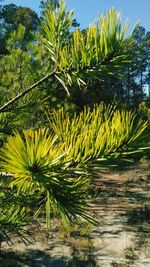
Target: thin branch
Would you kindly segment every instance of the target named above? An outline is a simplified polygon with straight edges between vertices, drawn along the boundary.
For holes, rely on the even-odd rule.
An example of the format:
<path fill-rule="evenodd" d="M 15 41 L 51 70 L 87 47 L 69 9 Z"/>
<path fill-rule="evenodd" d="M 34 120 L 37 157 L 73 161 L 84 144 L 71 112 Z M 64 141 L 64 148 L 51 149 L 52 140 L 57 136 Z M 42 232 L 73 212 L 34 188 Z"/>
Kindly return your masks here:
<path fill-rule="evenodd" d="M 2 106 L 0 108 L 0 113 L 3 112 L 5 112 L 6 111 L 8 107 L 21 98 L 31 91 L 35 88 L 37 87 L 47 80 L 52 76 L 55 75 L 55 71 L 54 71 L 50 73 L 43 78 L 32 85 L 24 91 L 19 94 L 15 97 Z"/>
<path fill-rule="evenodd" d="M 0 108 L 0 113 L 8 110 L 7 108 L 12 104 L 24 96 L 35 88 L 37 87 L 50 78 L 50 77 L 55 75 L 56 73 L 56 71 L 53 71 L 43 78 L 32 85 L 24 91 L 23 92 L 19 94 L 15 97 L 2 106 Z M 78 71 L 78 73 L 81 73 L 92 69 L 90 68 L 93 68 L 93 70 L 99 69 L 97 68 L 100 66 L 106 65 L 111 63 L 110 62 L 113 58 L 115 53 L 113 52 L 102 61 L 101 62 L 97 62 L 91 66 L 85 66 L 84 68 L 80 68 Z M 75 70 L 77 69 L 75 68 L 70 68 L 72 69 L 67 69 L 67 72 L 70 73 Z"/>

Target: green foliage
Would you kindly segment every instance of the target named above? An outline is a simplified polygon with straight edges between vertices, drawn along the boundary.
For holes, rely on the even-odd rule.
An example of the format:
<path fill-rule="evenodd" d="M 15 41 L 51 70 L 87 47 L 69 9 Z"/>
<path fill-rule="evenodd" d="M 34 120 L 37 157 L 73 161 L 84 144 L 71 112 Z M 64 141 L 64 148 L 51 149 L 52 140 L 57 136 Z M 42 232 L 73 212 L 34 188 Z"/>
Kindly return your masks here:
<path fill-rule="evenodd" d="M 52 5 L 51 4 L 47 5 L 47 7 L 45 11 L 45 18 L 43 24 L 42 22 L 43 33 L 45 38 L 43 38 L 44 42 L 48 49 L 51 55 L 55 57 L 51 59 L 56 63 L 55 55 L 58 56 L 58 54 L 62 49 L 68 40 L 68 35 L 72 25 L 73 21 L 72 17 L 73 13 L 72 11 L 66 13 L 66 9 L 65 11 L 66 5 L 62 2 L 64 1 L 60 1 L 60 6 L 59 8 L 54 10 Z"/>
<path fill-rule="evenodd" d="M 0 147 L 2 146 L 7 136 L 7 135 L 11 134 L 14 127 L 15 127 L 15 122 L 14 124 L 15 119 L 13 114 L 7 113 L 1 113 L 0 116 Z"/>
<path fill-rule="evenodd" d="M 4 88 L 5 90 L 5 97 L 2 101 L 6 101 L 6 99 L 10 99 L 10 97 L 14 97 L 17 93 L 22 91 L 23 89 L 24 88 L 34 81 L 34 77 L 32 74 L 34 70 L 33 67 L 33 61 L 32 57 L 34 56 L 33 50 L 31 50 L 31 43 L 28 43 L 25 48 L 24 46 L 25 30 L 25 26 L 19 25 L 17 30 L 11 33 L 11 37 L 8 39 L 7 44 L 8 51 L 12 52 L 8 55 L 4 56 L 1 60 L 0 65 L 1 63 L 1 75 L 0 90 Z"/>
<path fill-rule="evenodd" d="M 25 41 L 25 27 L 20 24 L 17 30 L 12 32 L 11 33 L 10 37 L 7 41 L 7 48 L 11 53 L 2 57 L 0 63 L 1 70 L 0 93 L 0 103 L 1 105 L 7 102 L 11 98 L 15 97 L 19 93 L 21 92 L 43 74 L 39 69 L 39 62 L 43 55 L 41 51 L 42 48 L 34 45 L 34 40 L 27 43 Z M 11 105 L 10 111 L 12 112 L 11 116 L 16 117 L 15 120 L 17 124 L 24 125 L 24 127 L 29 127 L 29 125 L 34 125 L 41 113 L 45 106 L 47 106 L 49 102 L 48 99 L 48 95 L 45 90 L 38 90 L 35 92 L 33 91 L 23 98 L 14 105 Z M 46 65 L 46 61 L 44 59 L 42 63 Z M 46 70 L 43 68 L 44 75 Z M 32 32 L 31 33 L 34 39 L 34 36 Z"/>
<path fill-rule="evenodd" d="M 16 208 L 16 206 L 12 207 L 8 206 L 9 210 L 7 209 L 5 204 L 4 207 L 5 209 L 2 210 L 3 205 L 2 207 L 1 205 L 0 212 L 0 246 L 3 241 L 9 242 L 12 236 L 16 236 L 20 237 L 21 240 L 26 243 L 30 241 L 28 241 L 28 237 L 30 234 L 30 232 L 26 230 L 25 231 L 25 226 L 26 226 L 28 222 L 26 216 L 24 209 L 24 208 L 21 210 Z"/>
<path fill-rule="evenodd" d="M 23 193 L 27 195 L 37 194 L 36 195 L 37 202 L 35 216 L 42 211 L 45 204 L 46 219 L 48 228 L 50 225 L 50 210 L 59 215 L 63 219 L 63 223 L 67 225 L 68 221 L 72 219 L 72 218 L 77 219 L 81 217 L 92 220 L 83 209 L 86 209 L 87 193 L 87 178 L 81 177 L 79 175 L 73 174 L 71 170 L 67 169 L 68 163 L 65 158 L 65 154 L 63 151 L 63 147 L 58 144 L 54 145 L 56 141 L 56 137 L 51 136 L 48 130 L 42 129 L 36 130 L 38 131 L 28 130 L 23 132 L 23 138 L 19 133 L 15 133 L 15 135 L 9 137 L 1 152 L 1 161 L 2 159 L 1 167 L 3 171 L 12 175 L 12 177 L 9 183 L 11 188 L 17 187 L 18 191 L 18 194 Z"/>
<path fill-rule="evenodd" d="M 19 23 L 25 26 L 26 30 L 27 31 L 32 30 L 36 31 L 38 27 L 39 23 L 38 15 L 31 9 L 27 7 L 17 6 L 14 4 L 3 5 L 0 11 L 0 24 L 2 24 L 3 28 L 1 39 L 2 37 L 6 37 L 8 38 L 9 33 L 12 31 L 17 29 Z"/>
<path fill-rule="evenodd" d="M 100 106 L 96 106 L 92 111 L 87 107 L 77 116 L 76 114 L 71 118 L 65 113 L 63 109 L 59 112 L 55 110 L 50 118 L 50 125 L 53 129 L 54 133 L 50 133 L 49 129 L 28 130 L 24 130 L 22 135 L 15 131 L 14 136 L 9 136 L 6 143 L 1 150 L 1 171 L 10 175 L 7 186 L 11 188 L 17 188 L 17 195 L 24 194 L 27 196 L 36 196 L 36 204 L 34 208 L 34 215 L 35 217 L 45 209 L 47 226 L 50 227 L 50 219 L 51 213 L 59 215 L 66 227 L 72 219 L 78 220 L 82 218 L 92 221 L 94 220 L 87 214 L 87 204 L 88 196 L 87 192 L 89 179 L 88 165 L 97 160 L 106 159 L 136 152 L 140 145 L 139 138 L 144 132 L 147 126 L 147 122 L 145 122 L 141 119 L 136 117 L 135 112 L 119 111 L 111 106 L 108 107 L 102 103 Z"/>
<path fill-rule="evenodd" d="M 115 106 L 102 104 L 91 109 L 86 107 L 80 114 L 75 113 L 71 116 L 62 109 L 48 112 L 47 121 L 43 115 L 45 107 L 52 105 L 50 101 L 58 102 L 58 94 L 64 97 L 59 86 L 60 82 L 69 94 L 77 90 L 81 93 L 86 91 L 85 79 L 107 79 L 111 73 L 121 72 L 121 67 L 130 61 L 131 57 L 132 39 L 134 31 L 127 38 L 128 22 L 122 25 L 120 16 L 115 9 L 111 9 L 106 16 L 101 16 L 96 24 L 92 25 L 85 31 L 78 29 L 72 32 L 74 24 L 73 11 L 67 12 L 64 2 L 53 1 L 46 6 L 42 24 L 43 29 L 40 39 L 41 43 L 35 41 L 37 36 L 32 31 L 26 32 L 32 22 L 31 13 L 24 9 L 18 9 L 14 6 L 9 7 L 18 11 L 13 29 L 7 41 L 8 54 L 1 57 L 0 103 L 2 106 L 0 116 L 0 143 L 1 149 L 0 164 L 3 180 L 0 186 L 0 241 L 9 240 L 12 234 L 16 234 L 23 238 L 25 233 L 24 227 L 27 223 L 41 215 L 46 217 L 47 228 L 50 228 L 51 216 L 59 216 L 66 229 L 71 221 L 86 221 L 95 222 L 88 212 L 88 190 L 89 178 L 92 174 L 90 167 L 94 163 L 99 163 L 99 170 L 108 160 L 124 157 L 142 150 L 146 144 L 147 138 L 143 144 L 148 123 L 131 111 L 117 110 Z M 26 14 L 29 14 L 26 24 L 22 23 Z M 7 18 L 10 25 L 12 19 L 8 12 Z M 17 98 L 18 94 L 24 92 L 23 97 Z M 72 91 L 68 90 L 68 85 L 72 87 Z M 46 74 L 52 71 L 53 76 Z M 36 87 L 41 90 L 32 91 Z M 4 102 L 8 108 L 6 112 Z M 34 32 L 36 30 L 32 24 Z M 10 97 L 14 100 L 9 101 Z M 39 82 L 35 83 L 39 78 Z"/>
<path fill-rule="evenodd" d="M 3 241 L 10 242 L 12 236 L 19 236 L 22 240 L 22 241 L 26 243 L 28 242 L 28 237 L 32 233 L 24 228 L 29 224 L 29 218 L 28 209 L 26 206 L 27 202 L 25 198 L 21 195 L 19 198 L 14 190 L 10 190 L 7 186 L 6 180 L 8 180 L 8 177 L 3 177 L 1 174 L 0 181 L 0 246 Z"/>
<path fill-rule="evenodd" d="M 65 4 L 60 0 L 60 7 L 54 10 L 49 4 L 45 12 L 45 21 L 42 26 L 44 31 L 43 36 L 43 41 L 49 52 L 49 56 L 54 63 L 56 70 L 56 77 L 67 90 L 66 83 L 71 85 L 74 79 L 78 82 L 79 85 L 84 84 L 84 78 L 82 81 L 82 76 L 87 75 L 93 75 L 99 77 L 100 74 L 112 74 L 113 69 L 120 68 L 121 65 L 129 62 L 130 54 L 129 52 L 132 42 L 131 38 L 136 26 L 130 36 L 126 38 L 128 27 L 128 23 L 125 23 L 121 28 L 121 23 L 119 15 L 115 9 L 111 9 L 106 17 L 101 16 L 99 19 L 98 25 L 91 25 L 84 33 L 77 28 L 73 33 L 68 34 L 73 22 L 72 16 L 72 12 L 65 13 Z M 61 74 L 64 74 L 65 82 L 61 78 Z"/>
<path fill-rule="evenodd" d="M 138 110 L 140 114 L 144 119 L 148 120 L 149 128 L 150 126 L 150 109 L 148 105 L 144 102 L 144 101 L 139 104 L 139 109 Z"/>
<path fill-rule="evenodd" d="M 97 159 L 110 157 L 110 155 L 113 157 L 117 157 L 121 154 L 124 154 L 128 152 L 135 152 L 135 150 L 139 148 L 140 144 L 138 139 L 147 127 L 147 122 L 145 122 L 140 118 L 138 118 L 135 112 L 129 111 L 120 111 L 116 109 L 111 105 L 107 107 L 103 102 L 100 106 L 95 106 L 91 112 L 90 108 L 86 108 L 78 115 L 74 114 L 73 118 L 70 118 L 68 114 L 66 114 L 64 110 L 56 111 L 53 112 L 53 116 L 49 116 L 50 124 L 55 134 L 57 134 L 59 140 L 64 146 L 66 151 L 68 151 L 68 157 L 70 157 L 76 162 L 80 164 L 93 160 Z"/>

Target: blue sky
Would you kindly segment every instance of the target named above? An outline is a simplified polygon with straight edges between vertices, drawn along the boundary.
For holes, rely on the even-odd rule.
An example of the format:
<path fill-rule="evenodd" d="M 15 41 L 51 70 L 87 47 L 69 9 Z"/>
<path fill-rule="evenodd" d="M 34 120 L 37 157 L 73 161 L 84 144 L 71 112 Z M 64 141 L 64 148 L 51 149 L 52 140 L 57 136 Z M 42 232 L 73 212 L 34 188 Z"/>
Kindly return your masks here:
<path fill-rule="evenodd" d="M 123 15 L 123 19 L 129 19 L 132 28 L 138 20 L 140 20 L 140 24 L 145 27 L 147 31 L 150 31 L 150 0 L 65 0 L 68 9 L 74 9 L 75 16 L 80 24 L 82 28 L 85 28 L 97 18 L 99 14 L 104 14 L 109 8 L 114 7 L 119 11 L 121 11 Z M 37 12 L 39 12 L 39 8 L 40 0 L 4 0 L 3 4 L 8 4 L 13 3 L 17 5 L 26 6 L 27 6 L 33 9 Z"/>

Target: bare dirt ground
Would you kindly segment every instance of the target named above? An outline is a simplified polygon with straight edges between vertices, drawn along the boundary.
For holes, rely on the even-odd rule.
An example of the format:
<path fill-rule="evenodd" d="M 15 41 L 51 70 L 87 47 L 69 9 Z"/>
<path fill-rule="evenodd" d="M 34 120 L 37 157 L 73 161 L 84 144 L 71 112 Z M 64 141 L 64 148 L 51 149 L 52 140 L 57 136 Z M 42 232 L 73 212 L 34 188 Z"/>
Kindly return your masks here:
<path fill-rule="evenodd" d="M 109 171 L 100 172 L 92 182 L 91 187 L 92 198 L 90 211 L 98 221 L 97 227 L 86 224 L 81 228 L 76 225 L 73 226 L 69 237 L 62 231 L 59 223 L 56 219 L 52 221 L 52 227 L 51 231 L 48 235 L 45 229 L 45 223 L 41 221 L 31 226 L 35 236 L 30 238 L 30 244 L 26 245 L 17 238 L 12 239 L 13 243 L 10 247 L 5 243 L 2 244 L 2 249 L 0 253 L 0 267 L 21 267 L 36 266 L 43 267 L 47 266 L 60 267 L 128 267 L 150 267 L 150 179 L 150 163 L 144 163 L 133 169 L 107 172 Z"/>

